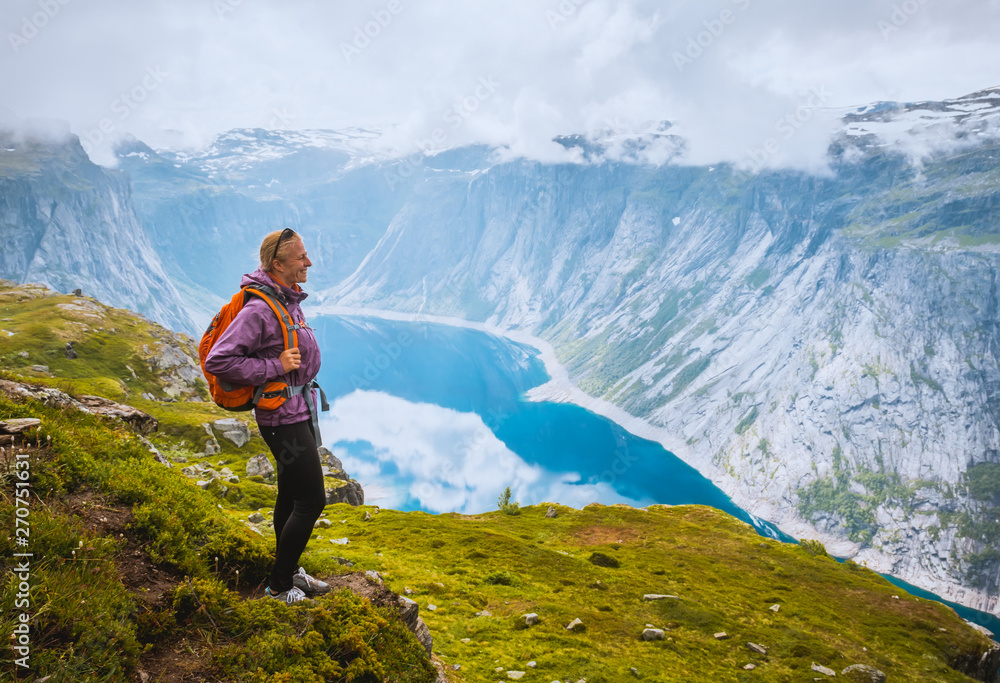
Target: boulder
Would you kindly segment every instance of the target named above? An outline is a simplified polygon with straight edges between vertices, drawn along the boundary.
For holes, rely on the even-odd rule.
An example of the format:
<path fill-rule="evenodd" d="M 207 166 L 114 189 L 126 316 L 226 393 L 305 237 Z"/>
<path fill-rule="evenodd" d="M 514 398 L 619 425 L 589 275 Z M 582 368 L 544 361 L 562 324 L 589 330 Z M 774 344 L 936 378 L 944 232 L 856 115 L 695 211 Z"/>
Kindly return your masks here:
<path fill-rule="evenodd" d="M 37 418 L 14 418 L 9 420 L 0 421 L 0 433 L 9 434 L 21 434 L 29 430 L 40 426 L 41 420 Z"/>
<path fill-rule="evenodd" d="M 65 358 L 72 360 L 78 358 L 78 354 L 74 349 L 71 342 L 67 342 L 65 348 Z"/>
<path fill-rule="evenodd" d="M 424 647 L 429 657 L 432 649 L 433 641 L 429 631 L 423 621 L 419 616 L 419 607 L 416 602 L 408 598 L 401 596 L 397 596 L 397 603 L 400 616 L 407 627 Z"/>
<path fill-rule="evenodd" d="M 887 679 L 886 674 L 876 668 L 862 664 L 857 664 L 846 667 L 840 674 L 852 683 L 885 683 Z"/>
<path fill-rule="evenodd" d="M 342 462 L 327 448 L 321 445 L 318 450 L 322 464 L 327 465 L 332 470 L 343 470 Z"/>
<path fill-rule="evenodd" d="M 248 517 L 248 521 L 254 524 L 259 524 L 265 522 L 266 518 L 259 512 L 255 512 Z"/>
<path fill-rule="evenodd" d="M 826 676 L 835 677 L 836 673 L 831 669 L 822 665 L 813 662 L 811 666 L 812 671 L 826 675 Z"/>
<path fill-rule="evenodd" d="M 545 517 L 548 518 L 556 518 L 558 514 L 555 508 L 551 506 L 549 506 L 546 512 Z"/>
<path fill-rule="evenodd" d="M 566 626 L 566 630 L 574 632 L 583 632 L 586 628 L 582 621 L 578 618 L 576 618 Z"/>
<path fill-rule="evenodd" d="M 525 626 L 530 626 L 537 625 L 540 621 L 539 617 L 537 613 L 529 613 L 522 616 Z"/>
<path fill-rule="evenodd" d="M 168 467 L 173 467 L 173 465 L 158 449 L 154 444 L 144 437 L 139 436 L 140 439 L 150 452 L 153 454 L 154 460 Z"/>
<path fill-rule="evenodd" d="M 326 490 L 326 504 L 347 503 L 356 507 L 364 504 L 364 493 L 363 489 L 359 483 L 352 479 L 334 488 Z"/>
<path fill-rule="evenodd" d="M 333 469 L 326 465 L 322 465 L 323 477 L 329 477 L 339 479 L 344 481 L 348 481 L 349 477 L 345 471 L 341 469 Z"/>
<path fill-rule="evenodd" d="M 643 601 L 654 601 L 668 599 L 678 600 L 681 599 L 677 596 L 672 595 L 656 594 L 647 594 L 643 596 Z"/>
<path fill-rule="evenodd" d="M 89 412 L 123 420 L 127 424 L 135 431 L 143 435 L 148 435 L 158 429 L 158 421 L 150 415 L 133 407 L 125 405 L 100 397 L 88 395 L 81 395 L 78 400 Z"/>
<path fill-rule="evenodd" d="M 762 655 L 766 655 L 768 651 L 767 647 L 751 642 L 747 642 L 747 648 L 754 652 Z"/>
<path fill-rule="evenodd" d="M 235 444 L 237 448 L 241 448 L 250 441 L 251 435 L 246 423 L 236 418 L 226 418 L 217 420 L 213 424 L 215 429 L 223 435 L 221 436 Z"/>
<path fill-rule="evenodd" d="M 266 454 L 261 453 L 249 459 L 246 465 L 246 474 L 248 477 L 255 476 L 259 476 L 267 480 L 273 478 L 275 474 L 274 468 Z"/>
<path fill-rule="evenodd" d="M 645 628 L 641 635 L 642 641 L 649 641 L 664 640 L 665 634 L 662 629 L 652 628 Z"/>

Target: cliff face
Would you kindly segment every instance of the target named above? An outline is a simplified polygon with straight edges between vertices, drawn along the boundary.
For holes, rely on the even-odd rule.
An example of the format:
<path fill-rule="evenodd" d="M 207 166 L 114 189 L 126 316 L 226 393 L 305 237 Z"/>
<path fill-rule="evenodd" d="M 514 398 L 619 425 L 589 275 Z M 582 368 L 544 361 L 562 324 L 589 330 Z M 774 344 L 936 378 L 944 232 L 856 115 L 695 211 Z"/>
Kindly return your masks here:
<path fill-rule="evenodd" d="M 5 246 L 0 254 L 0 276 L 18 282 L 39 282 L 64 293 L 80 288 L 88 295 L 139 312 L 172 328 L 191 330 L 192 322 L 174 285 L 164 271 L 134 209 L 128 177 L 93 165 L 75 137 L 62 142 L 42 141 L 0 132 L 0 238 Z"/>

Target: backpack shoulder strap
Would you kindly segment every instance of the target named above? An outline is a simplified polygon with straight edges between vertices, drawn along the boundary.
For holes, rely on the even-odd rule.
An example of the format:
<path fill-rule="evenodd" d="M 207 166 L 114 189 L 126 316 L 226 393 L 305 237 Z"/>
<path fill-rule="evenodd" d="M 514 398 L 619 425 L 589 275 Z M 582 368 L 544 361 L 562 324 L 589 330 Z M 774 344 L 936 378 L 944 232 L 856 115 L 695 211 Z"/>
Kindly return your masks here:
<path fill-rule="evenodd" d="M 298 324 L 293 324 L 291 317 L 286 308 L 281 302 L 274 289 L 265 285 L 249 285 L 243 289 L 245 296 L 255 296 L 263 300 L 271 309 L 279 320 L 284 344 L 286 350 L 298 346 L 297 339 L 297 331 L 302 326 Z"/>

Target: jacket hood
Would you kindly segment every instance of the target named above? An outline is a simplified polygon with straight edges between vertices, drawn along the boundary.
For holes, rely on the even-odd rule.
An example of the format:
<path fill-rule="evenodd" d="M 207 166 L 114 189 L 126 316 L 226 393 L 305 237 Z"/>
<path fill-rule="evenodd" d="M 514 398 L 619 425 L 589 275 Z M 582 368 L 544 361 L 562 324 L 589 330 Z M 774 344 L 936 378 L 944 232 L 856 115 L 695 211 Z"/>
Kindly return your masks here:
<path fill-rule="evenodd" d="M 297 304 L 309 296 L 298 284 L 294 285 L 294 289 L 286 286 L 276 279 L 271 277 L 267 272 L 259 268 L 252 273 L 244 274 L 241 281 L 241 288 L 254 284 L 265 285 L 274 289 L 289 302 Z"/>

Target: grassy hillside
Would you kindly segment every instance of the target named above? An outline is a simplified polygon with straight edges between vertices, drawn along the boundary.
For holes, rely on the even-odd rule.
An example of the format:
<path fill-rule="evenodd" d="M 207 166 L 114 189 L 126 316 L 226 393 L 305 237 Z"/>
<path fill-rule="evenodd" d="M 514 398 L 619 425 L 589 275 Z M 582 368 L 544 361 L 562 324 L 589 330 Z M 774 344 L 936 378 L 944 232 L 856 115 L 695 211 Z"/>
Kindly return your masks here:
<path fill-rule="evenodd" d="M 211 681 L 432 681 L 438 676 L 384 594 L 359 572 L 377 570 L 388 588 L 416 601 L 434 639 L 434 650 L 450 681 L 514 680 L 507 672 L 524 672 L 523 681 L 796 681 L 827 677 L 812 668 L 815 663 L 840 673 L 847 665 L 866 664 L 885 672 L 891 681 L 969 681 L 956 667 L 969 671 L 993 645 L 946 607 L 907 595 L 863 567 L 835 562 L 817 544 L 786 545 L 758 537 L 750 527 L 716 510 L 699 506 L 589 506 L 582 510 L 543 505 L 469 516 L 327 506 L 328 527 L 316 530 L 302 562 L 311 572 L 359 589 L 369 600 L 346 588 L 308 606 L 285 607 L 259 598 L 274 542 L 268 524 L 250 525 L 246 518 L 259 509 L 267 518 L 275 487 L 244 476 L 246 459 L 267 449 L 251 423 L 252 439 L 242 450 L 220 437 L 221 453 L 204 456 L 205 422 L 233 415 L 201 400 L 144 400 L 142 393 L 163 399 L 172 380 L 141 362 L 147 349 L 171 334 L 126 312 L 100 307 L 101 318 L 80 331 L 57 305 L 81 299 L 7 285 L 0 287 L 0 330 L 1 378 L 100 395 L 143 409 L 161 421 L 151 439 L 176 465 L 157 464 L 145 445 L 122 423 L 0 393 L 0 418 L 37 417 L 42 428 L 0 455 L 6 473 L 0 492 L 0 515 L 9 529 L 0 560 L 8 577 L 0 597 L 0 637 L 9 637 L 17 623 L 17 582 L 7 570 L 20 550 L 15 529 L 16 451 L 24 450 L 30 463 L 31 662 L 36 677 L 53 681 L 116 680 Z M 178 470 L 197 462 L 228 467 L 240 477 L 225 496 L 199 488 Z M 60 357 L 69 334 L 77 334 L 78 359 Z M 648 626 L 663 630 L 665 639 L 646 642 L 639 637 Z M 4 676 L 16 669 L 9 648 L 0 662 Z M 540 623 L 526 628 L 522 615 L 536 612 Z M 564 627 L 578 617 L 583 629 L 572 633 Z M 35 363 L 48 365 L 48 374 L 30 370 Z M 763 645 L 765 655 L 749 649 L 748 643 Z M 673 596 L 644 601 L 646 593 Z"/>

